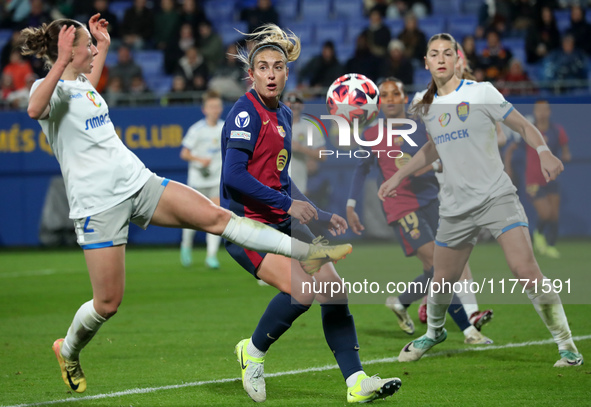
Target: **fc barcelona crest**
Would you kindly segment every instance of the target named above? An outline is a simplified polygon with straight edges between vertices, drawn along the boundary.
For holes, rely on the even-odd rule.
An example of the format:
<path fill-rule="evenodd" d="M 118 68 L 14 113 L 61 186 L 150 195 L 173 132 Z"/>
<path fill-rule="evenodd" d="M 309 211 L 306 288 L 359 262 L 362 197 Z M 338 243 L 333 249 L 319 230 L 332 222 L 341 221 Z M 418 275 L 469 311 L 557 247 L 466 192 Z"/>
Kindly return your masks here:
<path fill-rule="evenodd" d="M 286 134 L 285 130 L 284 130 L 283 126 L 276 126 L 280 136 L 283 138 L 285 138 Z"/>
<path fill-rule="evenodd" d="M 469 106 L 469 102 L 462 102 L 456 106 L 456 108 L 457 114 L 459 119 L 463 122 L 468 118 L 469 114 L 470 107 Z"/>

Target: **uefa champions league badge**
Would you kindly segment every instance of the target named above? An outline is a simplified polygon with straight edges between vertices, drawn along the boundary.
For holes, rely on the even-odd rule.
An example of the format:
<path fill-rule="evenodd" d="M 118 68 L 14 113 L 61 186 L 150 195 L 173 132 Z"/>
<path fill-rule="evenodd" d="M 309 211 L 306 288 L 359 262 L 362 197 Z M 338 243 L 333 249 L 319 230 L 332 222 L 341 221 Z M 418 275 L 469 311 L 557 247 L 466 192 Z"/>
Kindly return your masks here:
<path fill-rule="evenodd" d="M 459 119 L 463 122 L 465 122 L 469 115 L 469 102 L 462 102 L 456 106 L 456 111 Z"/>

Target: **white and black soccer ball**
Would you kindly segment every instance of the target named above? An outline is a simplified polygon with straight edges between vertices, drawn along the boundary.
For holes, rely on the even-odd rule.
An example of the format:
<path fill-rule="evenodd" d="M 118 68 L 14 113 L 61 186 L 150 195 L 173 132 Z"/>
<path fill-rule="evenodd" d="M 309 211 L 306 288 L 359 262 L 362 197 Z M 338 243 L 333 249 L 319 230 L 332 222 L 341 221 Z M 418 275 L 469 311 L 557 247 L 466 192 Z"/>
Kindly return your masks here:
<path fill-rule="evenodd" d="M 380 101 L 379 90 L 373 81 L 362 74 L 350 73 L 342 76 L 335 80 L 328 89 L 326 102 L 329 114 L 339 116 L 344 118 L 351 124 L 353 124 L 353 119 L 358 119 L 360 128 L 364 127 L 371 122 L 378 116 L 380 107 Z"/>

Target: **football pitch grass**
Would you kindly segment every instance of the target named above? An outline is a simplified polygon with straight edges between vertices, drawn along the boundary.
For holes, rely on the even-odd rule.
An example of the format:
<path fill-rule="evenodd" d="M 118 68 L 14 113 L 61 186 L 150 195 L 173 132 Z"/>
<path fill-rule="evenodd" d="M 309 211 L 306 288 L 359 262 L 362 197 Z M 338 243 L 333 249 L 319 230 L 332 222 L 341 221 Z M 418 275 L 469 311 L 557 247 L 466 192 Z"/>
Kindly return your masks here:
<path fill-rule="evenodd" d="M 63 337 L 77 308 L 91 297 L 91 289 L 81 250 L 34 250 L 0 251 L 0 406 L 24 405 L 87 406 L 235 406 L 252 405 L 239 380 L 240 370 L 232 349 L 240 339 L 250 336 L 268 302 L 277 292 L 273 287 L 261 287 L 222 250 L 220 254 L 221 270 L 211 271 L 202 266 L 203 249 L 194 250 L 195 265 L 188 269 L 181 267 L 177 248 L 130 248 L 127 252 L 126 294 L 118 314 L 103 327 L 80 356 L 89 388 L 84 394 L 71 394 L 63 382 L 51 346 L 55 339 Z M 426 327 L 418 322 L 415 304 L 409 310 L 418 330 L 412 338 L 401 331 L 392 312 L 379 304 L 351 304 L 361 348 L 360 355 L 367 374 L 402 378 L 401 391 L 377 405 L 430 406 L 576 406 L 591 405 L 591 365 L 560 369 L 551 367 L 559 356 L 549 333 L 531 305 L 510 305 L 492 304 L 496 317 L 482 331 L 496 342 L 491 346 L 464 346 L 463 335 L 448 317 L 448 339 L 415 363 L 400 363 L 395 360 L 404 344 L 425 332 Z M 292 328 L 269 350 L 265 365 L 268 406 L 346 406 L 346 386 L 324 339 L 319 308 L 317 304 L 295 322 Z M 395 281 L 412 280 L 421 269 L 417 259 L 405 259 L 396 244 L 375 243 L 370 245 L 357 244 L 349 257 L 336 267 L 350 278 L 371 268 L 387 270 Z M 564 241 L 559 244 L 562 260 L 538 259 L 544 274 L 563 279 L 589 273 L 589 241 Z M 476 246 L 470 262 L 476 280 L 497 269 L 496 278 L 511 277 L 500 249 L 495 243 Z M 565 308 L 579 351 L 591 361 L 591 305 L 566 303 Z"/>

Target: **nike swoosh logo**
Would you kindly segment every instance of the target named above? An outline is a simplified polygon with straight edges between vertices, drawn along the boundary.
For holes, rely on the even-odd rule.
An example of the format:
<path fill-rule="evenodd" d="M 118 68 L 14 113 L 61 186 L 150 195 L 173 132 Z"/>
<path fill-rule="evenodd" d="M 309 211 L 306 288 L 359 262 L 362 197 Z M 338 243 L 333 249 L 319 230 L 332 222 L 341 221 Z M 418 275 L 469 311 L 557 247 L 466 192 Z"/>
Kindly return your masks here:
<path fill-rule="evenodd" d="M 267 337 L 273 340 L 276 340 L 276 338 L 271 337 L 269 333 L 267 333 Z"/>
<path fill-rule="evenodd" d="M 460 308 L 462 307 L 458 308 L 453 311 L 454 313 L 458 313 L 462 308 Z"/>
<path fill-rule="evenodd" d="M 403 351 L 406 352 L 410 352 L 409 348 L 412 343 L 412 342 L 408 344 L 404 347 Z"/>
<path fill-rule="evenodd" d="M 577 365 L 579 362 L 579 360 L 576 360 L 572 362 L 569 360 L 567 360 L 567 363 L 570 365 Z"/>
<path fill-rule="evenodd" d="M 72 390 L 76 391 L 79 387 L 79 385 L 74 384 L 72 380 L 71 379 L 70 373 L 67 370 L 67 377 L 69 384 L 72 389 Z"/>
<path fill-rule="evenodd" d="M 354 345 L 354 350 L 359 350 L 360 348 L 357 344 L 355 347 Z"/>
<path fill-rule="evenodd" d="M 269 123 L 270 119 L 266 121 L 263 121 L 263 125 L 265 125 Z"/>

